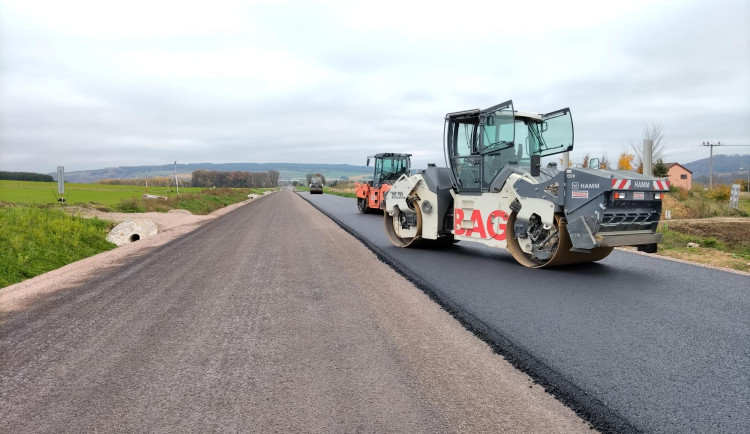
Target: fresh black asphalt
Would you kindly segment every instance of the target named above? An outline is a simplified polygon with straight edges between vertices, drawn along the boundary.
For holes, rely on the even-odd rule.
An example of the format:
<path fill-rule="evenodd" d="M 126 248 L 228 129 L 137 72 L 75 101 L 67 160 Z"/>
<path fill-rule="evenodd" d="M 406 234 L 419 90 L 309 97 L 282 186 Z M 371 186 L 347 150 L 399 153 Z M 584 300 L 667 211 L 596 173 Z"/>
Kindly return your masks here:
<path fill-rule="evenodd" d="M 620 432 L 750 432 L 750 277 L 618 250 L 599 263 L 540 270 L 519 266 L 508 252 L 464 241 L 447 248 L 399 248 L 391 245 L 383 231 L 383 215 L 357 213 L 354 199 L 304 193 L 300 194 L 424 290 L 466 326 L 600 430 Z"/>

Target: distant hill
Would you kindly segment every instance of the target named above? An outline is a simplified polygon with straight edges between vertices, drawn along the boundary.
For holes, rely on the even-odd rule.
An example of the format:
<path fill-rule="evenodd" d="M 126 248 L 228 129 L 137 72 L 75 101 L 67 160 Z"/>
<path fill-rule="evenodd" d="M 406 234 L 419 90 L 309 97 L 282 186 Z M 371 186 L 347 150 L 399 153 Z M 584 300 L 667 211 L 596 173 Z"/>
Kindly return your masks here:
<path fill-rule="evenodd" d="M 372 174 L 372 167 L 343 164 L 321 164 L 287 163 L 194 163 L 192 164 L 177 164 L 178 175 L 188 175 L 196 170 L 227 171 L 238 171 L 261 172 L 271 170 L 279 170 L 281 180 L 290 179 L 305 178 L 305 174 L 311 172 L 320 172 L 328 179 L 334 180 L 346 177 Z M 156 176 L 168 176 L 174 173 L 176 167 L 172 164 L 157 166 L 125 166 L 85 171 L 65 172 L 65 181 L 73 183 L 91 183 L 104 179 L 150 178 Z M 49 173 L 56 179 L 56 173 Z"/>
<path fill-rule="evenodd" d="M 723 154 L 719 155 L 714 155 L 713 159 L 714 183 L 730 183 L 737 179 L 746 179 L 747 175 L 747 171 L 750 167 L 750 154 L 741 154 L 728 155 Z M 710 158 L 706 158 L 689 163 L 681 164 L 693 172 L 692 178 L 694 182 L 708 183 L 710 171 Z"/>
<path fill-rule="evenodd" d="M 713 159 L 714 173 L 726 173 L 737 172 L 741 168 L 745 169 L 750 167 L 750 154 L 738 155 L 740 154 L 730 155 L 714 155 Z M 708 175 L 710 171 L 710 158 L 706 158 L 682 165 L 692 171 L 694 175 Z"/>

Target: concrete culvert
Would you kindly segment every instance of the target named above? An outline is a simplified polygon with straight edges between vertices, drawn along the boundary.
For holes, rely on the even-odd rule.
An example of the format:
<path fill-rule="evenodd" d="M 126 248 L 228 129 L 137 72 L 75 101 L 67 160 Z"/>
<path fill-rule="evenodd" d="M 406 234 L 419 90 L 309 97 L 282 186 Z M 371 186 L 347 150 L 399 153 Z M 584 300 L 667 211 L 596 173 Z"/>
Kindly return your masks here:
<path fill-rule="evenodd" d="M 133 219 L 124 221 L 113 228 L 106 237 L 107 240 L 119 246 L 141 240 L 157 234 L 158 232 L 157 226 L 152 220 L 142 219 Z"/>

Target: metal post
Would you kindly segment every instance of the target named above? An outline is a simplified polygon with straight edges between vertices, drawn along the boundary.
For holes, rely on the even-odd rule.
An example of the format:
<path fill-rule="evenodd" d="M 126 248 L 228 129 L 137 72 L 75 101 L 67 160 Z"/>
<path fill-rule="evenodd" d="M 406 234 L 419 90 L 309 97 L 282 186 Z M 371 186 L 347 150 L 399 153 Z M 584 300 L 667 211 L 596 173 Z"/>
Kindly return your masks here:
<path fill-rule="evenodd" d="M 643 144 L 643 174 L 647 176 L 652 176 L 653 172 L 653 140 L 648 139 L 644 139 Z"/>
<path fill-rule="evenodd" d="M 713 154 L 713 146 L 710 146 L 710 183 L 709 188 L 712 189 L 713 175 L 713 162 L 712 158 Z"/>
<path fill-rule="evenodd" d="M 64 198 L 65 193 L 64 174 L 64 167 L 62 166 L 58 166 L 57 169 L 58 190 L 58 194 L 60 194 L 60 198 L 58 200 L 61 202 L 65 202 L 65 196 Z"/>
<path fill-rule="evenodd" d="M 179 196 L 179 186 L 178 179 L 176 173 L 176 161 L 174 161 L 174 177 L 176 188 L 177 195 Z"/>
<path fill-rule="evenodd" d="M 569 152 L 564 152 L 563 155 L 563 170 L 564 170 L 570 167 L 570 159 Z"/>
<path fill-rule="evenodd" d="M 709 142 L 704 142 L 703 141 L 702 146 L 706 146 L 710 147 L 710 171 L 709 188 L 712 189 L 713 181 L 713 147 L 718 146 L 724 146 L 720 143 L 722 142 L 717 142 L 717 144 L 712 144 Z"/>

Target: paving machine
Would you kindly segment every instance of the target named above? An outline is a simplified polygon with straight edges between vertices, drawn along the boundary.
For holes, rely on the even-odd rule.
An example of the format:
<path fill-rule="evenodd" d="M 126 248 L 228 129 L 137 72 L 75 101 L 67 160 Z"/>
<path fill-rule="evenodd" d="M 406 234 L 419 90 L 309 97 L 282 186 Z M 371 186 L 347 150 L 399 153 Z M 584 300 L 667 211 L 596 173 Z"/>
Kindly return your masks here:
<path fill-rule="evenodd" d="M 559 168 L 553 160 L 543 167 L 540 159 L 573 150 L 574 133 L 571 114 L 568 108 L 544 114 L 515 111 L 511 100 L 484 110 L 478 109 L 446 114 L 444 131 L 444 148 L 447 168 L 439 168 L 432 164 L 414 176 L 402 175 L 385 196 L 385 229 L 389 239 L 395 246 L 406 247 L 431 240 L 442 241 L 474 241 L 493 247 L 506 248 L 521 265 L 534 268 L 597 261 L 609 255 L 615 246 L 637 246 L 643 249 L 653 248 L 662 238 L 656 231 L 661 211 L 663 194 L 669 189 L 668 181 L 628 171 L 602 170 L 595 168 Z"/>
<path fill-rule="evenodd" d="M 312 177 L 311 179 L 310 190 L 310 194 L 323 194 L 323 185 L 322 181 L 320 177 Z"/>
<path fill-rule="evenodd" d="M 374 159 L 374 169 L 373 180 L 365 183 L 355 183 L 355 190 L 357 197 L 357 207 L 360 213 L 365 213 L 371 210 L 380 210 L 383 196 L 391 187 L 394 181 L 405 174 L 409 175 L 411 154 L 389 153 L 380 153 L 366 157 L 368 167 L 371 159 Z"/>

